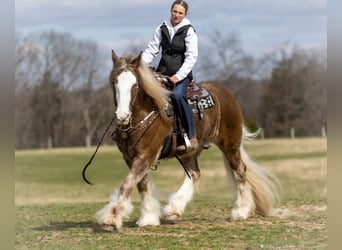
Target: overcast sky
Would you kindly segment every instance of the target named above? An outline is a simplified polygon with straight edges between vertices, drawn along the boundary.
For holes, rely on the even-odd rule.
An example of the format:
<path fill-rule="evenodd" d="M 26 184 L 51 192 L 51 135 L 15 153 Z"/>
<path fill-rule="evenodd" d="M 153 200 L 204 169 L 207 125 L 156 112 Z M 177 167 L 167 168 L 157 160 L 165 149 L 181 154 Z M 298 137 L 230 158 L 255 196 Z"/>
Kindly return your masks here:
<path fill-rule="evenodd" d="M 245 51 L 258 56 L 275 49 L 286 42 L 304 48 L 312 48 L 326 46 L 327 40 L 327 0 L 234 0 L 212 0 L 208 1 L 200 0 L 188 0 L 189 6 L 188 16 L 196 30 L 199 37 L 199 46 L 204 47 L 209 43 L 214 30 L 218 30 L 223 36 L 234 32 L 238 33 Z M 157 0 L 66 0 L 51 1 L 47 0 L 15 0 L 15 21 L 16 29 L 19 33 L 26 34 L 33 31 L 50 30 L 69 32 L 76 38 L 93 40 L 106 48 L 115 49 L 119 54 L 124 52 L 129 46 L 137 44 L 144 44 L 151 39 L 157 26 L 170 16 L 170 6 L 173 1 Z"/>

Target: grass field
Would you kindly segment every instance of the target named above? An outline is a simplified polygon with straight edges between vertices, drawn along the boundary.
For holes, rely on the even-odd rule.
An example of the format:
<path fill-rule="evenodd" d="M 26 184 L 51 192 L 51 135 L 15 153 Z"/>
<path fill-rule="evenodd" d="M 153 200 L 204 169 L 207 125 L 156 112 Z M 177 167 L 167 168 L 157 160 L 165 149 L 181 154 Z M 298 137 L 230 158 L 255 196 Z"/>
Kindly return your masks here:
<path fill-rule="evenodd" d="M 202 154 L 199 162 L 202 174 L 199 191 L 187 208 L 184 215 L 178 220 L 171 223 L 163 220 L 161 226 L 139 228 L 134 225 L 139 215 L 139 201 L 137 191 L 133 193 L 132 200 L 135 208 L 131 217 L 120 232 L 106 232 L 97 226 L 94 215 L 107 201 L 114 188 L 118 188 L 128 171 L 123 159 L 115 147 L 103 146 L 100 150 L 86 174 L 95 185 L 89 186 L 82 181 L 81 174 L 84 165 L 95 149 L 76 148 L 44 150 L 17 151 L 15 156 L 16 164 L 15 191 L 16 213 L 16 228 L 15 245 L 16 249 L 327 249 L 327 140 L 318 138 L 278 139 L 256 140 L 246 146 L 247 151 L 255 160 L 276 174 L 282 183 L 283 191 L 279 216 L 267 218 L 255 215 L 245 221 L 229 221 L 229 213 L 233 203 L 233 196 L 225 172 L 220 152 L 214 147 Z M 163 205 L 168 194 L 177 190 L 183 181 L 183 170 L 175 160 L 161 161 L 157 171 L 151 171 L 151 175 L 160 192 L 160 200 Z"/>

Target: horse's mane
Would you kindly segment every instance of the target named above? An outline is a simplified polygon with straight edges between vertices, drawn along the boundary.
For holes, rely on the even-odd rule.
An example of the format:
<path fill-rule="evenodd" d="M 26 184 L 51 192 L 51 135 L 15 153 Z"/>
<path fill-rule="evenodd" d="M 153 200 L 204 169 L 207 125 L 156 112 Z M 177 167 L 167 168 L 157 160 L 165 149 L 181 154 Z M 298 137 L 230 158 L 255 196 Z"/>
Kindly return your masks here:
<path fill-rule="evenodd" d="M 156 79 L 151 69 L 149 69 L 140 59 L 140 61 L 137 68 L 137 75 L 140 86 L 143 88 L 147 95 L 149 95 L 154 101 L 158 109 L 162 113 L 164 113 L 164 110 L 163 110 L 168 103 L 168 96 L 170 92 L 162 86 L 160 82 Z"/>

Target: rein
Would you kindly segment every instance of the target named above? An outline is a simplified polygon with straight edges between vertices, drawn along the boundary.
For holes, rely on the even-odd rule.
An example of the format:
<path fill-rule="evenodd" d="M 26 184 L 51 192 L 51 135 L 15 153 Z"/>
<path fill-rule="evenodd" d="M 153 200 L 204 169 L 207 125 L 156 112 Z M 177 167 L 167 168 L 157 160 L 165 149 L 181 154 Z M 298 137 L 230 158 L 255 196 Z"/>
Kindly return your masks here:
<path fill-rule="evenodd" d="M 155 110 L 153 110 L 142 120 L 135 126 L 132 126 L 130 120 L 130 124 L 128 128 L 122 128 L 116 127 L 116 129 L 112 134 L 112 135 L 117 132 L 117 130 L 121 132 L 121 136 L 124 140 L 128 138 L 128 134 L 136 130 L 141 130 L 145 129 L 144 133 L 145 132 L 146 132 L 147 128 L 149 128 L 159 115 L 159 113 Z M 88 162 L 84 167 L 82 173 L 82 177 L 85 182 L 90 185 L 94 185 L 86 178 L 85 174 L 87 169 L 92 162 L 104 138 L 104 137 L 113 123 L 116 119 L 115 114 L 106 129 L 104 133 L 99 141 L 95 151 Z M 134 147 L 139 141 L 144 134 L 143 132 L 139 137 L 137 141 L 135 142 Z M 146 121 L 152 117 L 152 119 L 148 122 Z"/>
<path fill-rule="evenodd" d="M 98 144 L 95 151 L 88 162 L 84 167 L 82 173 L 82 177 L 85 182 L 90 185 L 94 185 L 86 178 L 85 174 L 88 167 L 91 163 L 95 156 L 100 146 L 101 145 L 104 138 L 109 129 L 112 125 L 116 118 L 115 116 L 115 114 L 107 127 Z"/>

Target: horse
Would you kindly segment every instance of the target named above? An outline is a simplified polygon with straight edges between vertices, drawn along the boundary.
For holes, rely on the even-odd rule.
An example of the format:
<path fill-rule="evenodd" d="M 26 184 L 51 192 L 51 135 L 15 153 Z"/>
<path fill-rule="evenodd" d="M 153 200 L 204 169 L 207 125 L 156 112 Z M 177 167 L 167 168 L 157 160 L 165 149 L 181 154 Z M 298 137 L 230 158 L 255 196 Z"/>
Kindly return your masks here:
<path fill-rule="evenodd" d="M 279 199 L 279 180 L 270 171 L 254 162 L 243 148 L 243 142 L 253 138 L 256 134 L 248 131 L 244 125 L 242 113 L 235 98 L 228 89 L 218 83 L 212 82 L 204 82 L 198 84 L 207 90 L 213 98 L 215 103 L 213 107 L 204 110 L 202 119 L 195 116 L 195 122 L 199 147 L 190 152 L 170 154 L 170 158 L 175 156 L 184 169 L 184 181 L 177 191 L 170 195 L 164 208 L 162 210 L 160 203 L 154 195 L 154 186 L 149 175 L 152 166 L 159 158 L 166 138 L 173 132 L 173 117 L 168 116 L 165 111 L 169 103 L 170 91 L 163 87 L 156 78 L 154 72 L 142 62 L 141 55 L 119 57 L 112 49 L 112 57 L 113 65 L 109 78 L 109 83 L 113 91 L 115 111 L 115 123 L 116 129 L 112 135 L 128 166 L 129 172 L 119 188 L 111 194 L 109 202 L 96 213 L 98 223 L 104 227 L 120 230 L 123 224 L 123 220 L 128 219 L 133 209 L 130 198 L 133 188 L 137 187 L 140 197 L 140 215 L 136 223 L 138 227 L 160 225 L 161 219 L 170 220 L 175 220 L 183 214 L 186 207 L 192 199 L 201 175 L 198 163 L 198 157 L 208 144 L 215 144 L 223 154 L 224 163 L 228 178 L 232 180 L 235 196 L 234 204 L 230 213 L 230 220 L 244 220 L 255 213 L 264 216 L 275 215 L 275 206 Z"/>

